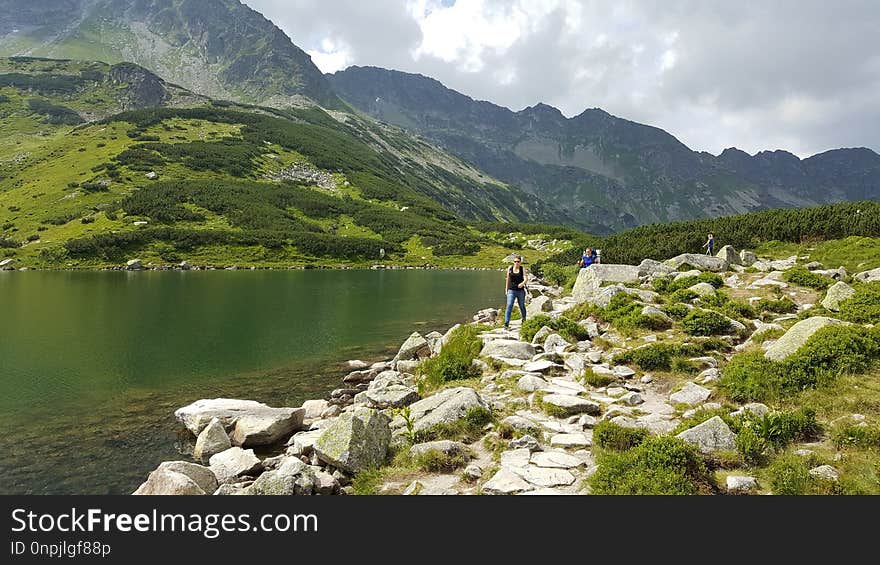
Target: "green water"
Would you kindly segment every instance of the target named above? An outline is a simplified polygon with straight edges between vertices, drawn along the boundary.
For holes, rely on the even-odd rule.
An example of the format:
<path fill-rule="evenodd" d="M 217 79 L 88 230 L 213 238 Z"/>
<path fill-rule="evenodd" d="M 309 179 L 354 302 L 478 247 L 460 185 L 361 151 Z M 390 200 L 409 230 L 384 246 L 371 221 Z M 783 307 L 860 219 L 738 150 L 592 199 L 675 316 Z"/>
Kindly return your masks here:
<path fill-rule="evenodd" d="M 297 406 L 308 398 L 322 398 L 341 385 L 344 360 L 359 358 L 369 362 L 390 357 L 411 332 L 445 331 L 452 323 L 469 320 L 475 310 L 502 302 L 503 273 L 480 271 L 405 271 L 87 272 L 0 272 L 0 477 L 0 494 L 114 494 L 131 492 L 161 460 L 185 458 L 172 412 L 196 399 L 220 396 L 260 400 L 274 406 Z"/>

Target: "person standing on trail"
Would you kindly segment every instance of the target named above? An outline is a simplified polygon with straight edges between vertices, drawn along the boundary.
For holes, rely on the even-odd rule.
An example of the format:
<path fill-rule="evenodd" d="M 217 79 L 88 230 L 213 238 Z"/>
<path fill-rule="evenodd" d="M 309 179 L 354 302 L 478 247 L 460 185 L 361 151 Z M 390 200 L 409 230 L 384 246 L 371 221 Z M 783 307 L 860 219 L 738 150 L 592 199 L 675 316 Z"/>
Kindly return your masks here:
<path fill-rule="evenodd" d="M 705 247 L 707 250 L 706 255 L 713 255 L 714 237 L 712 233 L 709 233 L 707 239 L 706 243 L 704 243 L 702 247 Z"/>
<path fill-rule="evenodd" d="M 506 306 L 504 328 L 508 329 L 514 301 L 518 302 L 522 320 L 525 321 L 526 317 L 525 298 L 527 278 L 526 268 L 522 266 L 522 255 L 514 255 L 514 265 L 507 269 L 507 273 L 505 286 L 506 298 Z"/>

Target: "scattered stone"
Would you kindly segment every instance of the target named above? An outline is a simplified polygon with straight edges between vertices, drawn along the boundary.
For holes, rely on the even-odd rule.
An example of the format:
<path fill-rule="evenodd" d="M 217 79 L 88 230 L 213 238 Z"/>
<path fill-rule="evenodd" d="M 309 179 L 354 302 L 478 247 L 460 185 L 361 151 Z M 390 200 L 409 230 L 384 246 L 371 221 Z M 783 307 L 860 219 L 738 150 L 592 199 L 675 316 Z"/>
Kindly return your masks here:
<path fill-rule="evenodd" d="M 426 339 L 417 332 L 413 332 L 405 342 L 401 346 L 397 354 L 393 360 L 395 362 L 403 360 L 425 359 L 431 356 L 431 348 Z"/>
<path fill-rule="evenodd" d="M 138 259 L 133 259 L 126 262 L 126 269 L 132 271 L 142 270 L 143 266 L 142 261 Z"/>
<path fill-rule="evenodd" d="M 747 267 L 752 266 L 757 260 L 756 254 L 750 251 L 741 250 L 739 255 L 740 259 L 740 265 Z"/>
<path fill-rule="evenodd" d="M 336 467 L 353 474 L 372 467 L 377 467 L 384 461 L 391 439 L 388 416 L 373 409 L 358 408 L 352 412 L 344 413 L 330 426 L 322 434 L 314 444 L 314 450 L 320 459 Z"/>
<path fill-rule="evenodd" d="M 258 477 L 250 487 L 253 494 L 258 495 L 311 495 L 315 488 L 315 474 L 309 466 L 296 457 L 286 457 L 277 469 L 265 472 Z"/>
<path fill-rule="evenodd" d="M 685 404 L 692 406 L 703 402 L 711 396 L 712 392 L 708 389 L 690 382 L 687 382 L 681 390 L 671 394 L 669 398 L 671 402 Z"/>
<path fill-rule="evenodd" d="M 741 264 L 741 260 L 740 256 L 736 251 L 731 245 L 724 245 L 715 256 L 725 261 L 729 264 Z"/>
<path fill-rule="evenodd" d="M 431 451 L 435 451 L 449 457 L 459 457 L 466 460 L 471 458 L 471 453 L 469 448 L 463 443 L 449 440 L 439 440 L 413 445 L 410 449 L 410 456 L 415 457 L 423 456 Z"/>
<path fill-rule="evenodd" d="M 810 469 L 809 473 L 813 476 L 822 479 L 837 482 L 839 478 L 838 472 L 835 468 L 830 465 L 826 464 Z"/>
<path fill-rule="evenodd" d="M 593 444 L 591 440 L 585 433 L 559 433 L 551 436 L 551 446 L 554 447 L 570 448 L 577 447 L 589 447 Z"/>
<path fill-rule="evenodd" d="M 482 486 L 482 491 L 487 494 L 494 495 L 508 495 L 533 490 L 534 487 L 517 474 L 503 465 L 494 476 Z"/>
<path fill-rule="evenodd" d="M 526 307 L 526 314 L 527 318 L 533 317 L 552 310 L 553 306 L 552 300 L 549 297 L 541 295 L 531 299 Z"/>
<path fill-rule="evenodd" d="M 742 494 L 757 490 L 758 486 L 757 478 L 749 476 L 739 476 L 731 475 L 726 478 L 727 493 L 732 494 Z"/>
<path fill-rule="evenodd" d="M 212 418 L 208 425 L 204 428 L 197 438 L 193 454 L 194 458 L 202 461 L 207 460 L 213 455 L 229 449 L 232 445 L 230 439 L 218 418 Z"/>
<path fill-rule="evenodd" d="M 864 282 L 873 282 L 880 281 L 880 267 L 879 267 L 872 270 L 864 271 L 858 273 L 853 276 L 854 279 Z"/>
<path fill-rule="evenodd" d="M 553 333 L 553 329 L 545 325 L 540 328 L 535 334 L 531 342 L 535 346 L 544 343 L 547 337 Z"/>
<path fill-rule="evenodd" d="M 483 470 L 478 464 L 471 463 L 465 467 L 463 472 L 466 477 L 472 480 L 477 480 L 481 478 L 483 474 Z"/>
<path fill-rule="evenodd" d="M 618 402 L 630 406 L 635 406 L 643 404 L 644 400 L 640 394 L 636 392 L 629 392 L 618 398 Z"/>
<path fill-rule="evenodd" d="M 531 452 L 540 450 L 540 445 L 537 439 L 530 435 L 526 434 L 509 442 L 509 448 L 516 450 L 525 448 Z"/>
<path fill-rule="evenodd" d="M 240 476 L 250 474 L 261 469 L 262 465 L 260 461 L 255 455 L 252 449 L 245 450 L 240 447 L 236 446 L 214 455 L 210 457 L 209 461 L 210 469 L 216 477 L 219 483 L 231 482 L 236 478 Z"/>
<path fill-rule="evenodd" d="M 650 384 L 654 379 L 652 375 L 650 374 L 646 374 L 641 377 L 640 382 L 644 384 Z"/>
<path fill-rule="evenodd" d="M 800 321 L 795 324 L 780 338 L 773 343 L 766 351 L 764 355 L 765 358 L 774 361 L 783 361 L 805 344 L 808 339 L 815 333 L 822 328 L 831 325 L 845 324 L 842 321 L 826 317 L 816 316 Z"/>
<path fill-rule="evenodd" d="M 572 344 L 559 335 L 554 333 L 548 336 L 545 341 L 543 347 L 545 352 L 551 352 L 562 353 L 572 348 Z"/>
<path fill-rule="evenodd" d="M 267 445 L 271 445 L 285 439 L 294 432 L 302 428 L 304 412 L 304 408 L 271 408 L 267 409 L 245 414 L 238 417 L 235 422 L 235 426 L 230 438 L 233 445 L 244 447 Z"/>
<path fill-rule="evenodd" d="M 535 375 L 523 375 L 517 383 L 517 388 L 523 391 L 532 392 L 545 389 L 549 383 L 539 376 Z"/>
<path fill-rule="evenodd" d="M 424 489 L 424 485 L 418 480 L 413 480 L 410 484 L 402 493 L 403 496 L 408 496 L 417 495 Z"/>
<path fill-rule="evenodd" d="M 707 255 L 697 254 L 683 254 L 666 261 L 665 263 L 678 267 L 685 263 L 701 269 L 718 272 L 727 270 L 728 264 L 724 259 Z"/>
<path fill-rule="evenodd" d="M 612 369 L 612 373 L 619 378 L 626 379 L 630 378 L 636 374 L 634 370 L 626 366 L 616 366 Z"/>
<path fill-rule="evenodd" d="M 185 461 L 168 461 L 160 464 L 157 469 L 151 472 L 146 481 L 139 486 L 132 494 L 136 495 L 211 495 L 219 488 L 217 478 L 209 468 Z"/>
<path fill-rule="evenodd" d="M 512 415 L 503 419 L 501 423 L 509 426 L 519 432 L 529 432 L 538 429 L 539 425 L 534 421 L 524 417 L 516 415 Z"/>
<path fill-rule="evenodd" d="M 282 419 L 291 418 L 291 410 L 299 414 L 299 425 L 301 425 L 304 412 L 301 408 L 273 408 L 257 401 L 220 398 L 213 399 L 201 399 L 175 411 L 175 417 L 197 437 L 213 418 L 217 418 L 227 431 L 233 428 L 239 418 L 245 415 L 275 417 Z M 296 414 L 294 414 L 294 423 L 296 420 Z"/>
<path fill-rule="evenodd" d="M 304 419 L 308 420 L 312 420 L 320 418 L 324 411 L 328 408 L 329 404 L 326 400 L 307 400 L 303 403 L 302 407 L 304 411 Z"/>
<path fill-rule="evenodd" d="M 701 271 L 694 269 L 678 273 L 672 279 L 676 282 L 682 279 L 699 276 L 701 273 Z"/>
<path fill-rule="evenodd" d="M 647 305 L 642 308 L 641 315 L 646 316 L 667 322 L 671 322 L 672 320 L 668 315 L 661 310 L 651 305 Z"/>
<path fill-rule="evenodd" d="M 720 370 L 716 368 L 710 368 L 703 371 L 697 376 L 697 380 L 702 384 L 707 384 L 712 382 L 716 382 L 720 378 L 721 374 Z"/>
<path fill-rule="evenodd" d="M 832 311 L 839 311 L 841 303 L 850 298 L 855 294 L 855 289 L 849 285 L 841 281 L 839 281 L 827 289 L 825 298 L 821 301 L 821 305 L 825 308 Z"/>
<path fill-rule="evenodd" d="M 595 417 L 590 415 L 584 414 L 579 417 L 577 421 L 577 425 L 581 427 L 581 429 L 592 429 L 596 425 L 597 421 Z"/>
<path fill-rule="evenodd" d="M 410 405 L 410 412 L 415 432 L 425 431 L 439 424 L 452 423 L 464 418 L 470 410 L 478 408 L 488 410 L 488 406 L 476 391 L 467 387 L 457 387 L 459 388 L 446 389 Z M 405 423 L 401 418 L 397 419 L 391 424 L 394 429 L 400 429 L 405 427 Z"/>
<path fill-rule="evenodd" d="M 736 436 L 719 416 L 714 416 L 708 420 L 677 435 L 676 437 L 694 445 L 703 453 L 711 453 L 718 450 L 735 450 L 736 446 L 735 442 Z"/>
<path fill-rule="evenodd" d="M 540 467 L 536 465 L 528 465 L 524 467 L 512 470 L 528 482 L 534 485 L 545 487 L 564 486 L 570 485 L 575 481 L 575 477 L 568 471 L 560 468 L 544 467 Z"/>
<path fill-rule="evenodd" d="M 528 362 L 521 368 L 525 371 L 529 372 L 540 373 L 553 369 L 560 367 L 560 365 L 549 360 L 545 359 L 540 359 L 542 360 Z"/>
<path fill-rule="evenodd" d="M 644 259 L 638 267 L 638 272 L 640 277 L 650 275 L 662 274 L 667 275 L 675 272 L 675 268 L 658 261 L 650 259 Z"/>
<path fill-rule="evenodd" d="M 480 357 L 500 357 L 525 360 L 531 360 L 535 353 L 535 349 L 532 344 L 517 340 L 497 339 L 486 342 L 480 353 Z"/>

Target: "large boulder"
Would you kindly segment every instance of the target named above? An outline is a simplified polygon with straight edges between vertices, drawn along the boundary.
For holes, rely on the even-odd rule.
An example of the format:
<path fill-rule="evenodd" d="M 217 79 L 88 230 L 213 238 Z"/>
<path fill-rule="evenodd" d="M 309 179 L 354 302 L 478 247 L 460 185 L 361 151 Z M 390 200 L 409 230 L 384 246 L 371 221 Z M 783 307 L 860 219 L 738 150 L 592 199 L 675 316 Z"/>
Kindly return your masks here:
<path fill-rule="evenodd" d="M 854 275 L 854 279 L 864 282 L 873 282 L 880 281 L 880 267 L 874 269 L 860 272 Z"/>
<path fill-rule="evenodd" d="M 232 444 L 243 447 L 270 445 L 284 440 L 296 431 L 302 428 L 305 410 L 301 408 L 272 408 L 251 414 L 246 414 L 237 418 L 231 438 Z"/>
<path fill-rule="evenodd" d="M 170 461 L 161 463 L 157 469 L 150 473 L 146 481 L 139 486 L 133 495 L 209 495 L 214 493 L 218 487 L 218 481 L 216 476 L 209 468 L 193 463 L 182 461 Z"/>
<path fill-rule="evenodd" d="M 533 317 L 552 310 L 552 301 L 549 297 L 541 295 L 543 296 L 538 296 L 532 299 L 526 307 L 527 317 Z"/>
<path fill-rule="evenodd" d="M 217 398 L 198 400 L 175 411 L 175 417 L 196 436 L 216 417 L 227 431 L 233 429 L 238 419 L 244 415 L 263 417 L 267 420 L 275 418 L 282 420 L 292 419 L 295 425 L 301 426 L 304 412 L 301 408 L 274 408 L 262 403 L 251 400 Z"/>
<path fill-rule="evenodd" d="M 311 467 L 307 465 L 297 457 L 290 456 L 283 459 L 281 463 L 276 469 L 265 472 L 258 477 L 250 487 L 251 494 L 258 495 L 311 495 L 315 487 L 315 474 Z"/>
<path fill-rule="evenodd" d="M 740 260 L 739 264 L 745 267 L 752 266 L 758 259 L 755 253 L 750 251 L 742 250 L 739 255 Z"/>
<path fill-rule="evenodd" d="M 700 452 L 707 454 L 719 450 L 736 450 L 736 436 L 722 419 L 718 416 L 714 416 L 708 420 L 681 433 L 676 436 L 686 442 L 696 446 Z"/>
<path fill-rule="evenodd" d="M 666 261 L 667 263 L 676 267 L 680 267 L 681 265 L 688 264 L 701 269 L 712 271 L 725 271 L 728 267 L 728 263 L 724 259 L 707 255 L 695 254 L 682 254 Z"/>
<path fill-rule="evenodd" d="M 852 297 L 855 293 L 855 289 L 841 280 L 833 285 L 827 290 L 825 298 L 821 301 L 821 305 L 825 308 L 832 311 L 839 311 L 842 302 Z"/>
<path fill-rule="evenodd" d="M 393 384 L 386 387 L 364 391 L 355 397 L 355 403 L 363 403 L 373 408 L 381 409 L 392 408 L 398 408 L 409 405 L 420 399 L 420 395 L 416 387 L 397 384 Z"/>
<path fill-rule="evenodd" d="M 209 460 L 210 469 L 217 478 L 219 483 L 233 482 L 235 478 L 259 471 L 262 467 L 260 460 L 256 457 L 252 449 L 245 450 L 236 446 L 214 455 Z"/>
<path fill-rule="evenodd" d="M 342 413 L 324 432 L 314 444 L 314 450 L 319 459 L 351 474 L 356 474 L 367 469 L 377 467 L 384 462 L 391 439 L 388 416 L 378 411 L 365 408 L 359 408 L 351 412 Z"/>
<path fill-rule="evenodd" d="M 673 267 L 652 259 L 644 259 L 638 267 L 638 272 L 640 276 L 664 274 L 668 275 L 673 273 L 677 270 Z"/>
<path fill-rule="evenodd" d="M 426 431 L 440 424 L 446 424 L 453 423 L 464 418 L 470 410 L 478 408 L 488 410 L 489 406 L 476 391 L 466 386 L 444 390 L 410 405 L 410 416 L 413 422 L 414 432 Z M 396 419 L 393 427 L 400 429 L 403 425 L 402 419 Z"/>
<path fill-rule="evenodd" d="M 213 418 L 197 437 L 193 455 L 197 460 L 208 460 L 212 455 L 224 451 L 232 446 L 229 438 L 223 426 L 217 418 Z"/>
<path fill-rule="evenodd" d="M 740 265 L 741 261 L 740 255 L 736 251 L 731 245 L 724 245 L 719 251 L 716 255 L 716 257 L 724 260 L 729 264 L 733 264 Z"/>
<path fill-rule="evenodd" d="M 427 340 L 417 332 L 413 332 L 405 342 L 403 343 L 393 361 L 419 359 L 425 359 L 431 356 L 431 348 Z"/>
<path fill-rule="evenodd" d="M 495 339 L 486 342 L 481 351 L 479 356 L 488 357 L 499 357 L 526 360 L 530 360 L 535 354 L 535 347 L 531 344 L 517 340 Z"/>
<path fill-rule="evenodd" d="M 800 321 L 795 324 L 781 337 L 766 350 L 764 357 L 772 361 L 783 361 L 802 347 L 811 336 L 824 327 L 831 325 L 845 324 L 846 323 L 836 319 L 826 317 L 816 316 Z"/>
<path fill-rule="evenodd" d="M 598 292 L 604 282 L 617 282 L 630 283 L 639 281 L 639 267 L 628 265 L 603 265 L 593 265 L 580 269 L 571 294 L 572 298 L 578 303 L 586 301 Z"/>

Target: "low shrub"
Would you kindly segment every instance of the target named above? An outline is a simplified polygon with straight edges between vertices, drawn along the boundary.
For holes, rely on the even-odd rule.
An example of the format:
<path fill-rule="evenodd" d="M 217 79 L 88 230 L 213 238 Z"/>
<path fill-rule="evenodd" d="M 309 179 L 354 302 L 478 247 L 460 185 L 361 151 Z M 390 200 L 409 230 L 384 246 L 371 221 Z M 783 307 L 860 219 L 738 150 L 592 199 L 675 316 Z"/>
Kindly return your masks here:
<path fill-rule="evenodd" d="M 840 304 L 840 317 L 845 320 L 858 323 L 863 323 L 880 324 L 880 282 L 861 283 L 854 287 L 855 291 L 854 295 Z"/>
<path fill-rule="evenodd" d="M 644 442 L 650 435 L 647 430 L 640 428 L 629 428 L 618 425 L 609 421 L 604 421 L 599 423 L 594 427 L 593 434 L 593 441 L 595 445 L 601 448 L 617 451 L 625 451 L 633 448 Z"/>
<path fill-rule="evenodd" d="M 801 266 L 797 266 L 784 271 L 783 278 L 786 282 L 819 290 L 823 290 L 832 285 L 834 281 L 828 277 L 823 276 L 810 271 Z"/>
<path fill-rule="evenodd" d="M 674 319 L 683 319 L 691 311 L 686 305 L 679 303 L 663 305 L 660 309 L 669 316 Z"/>
<path fill-rule="evenodd" d="M 476 405 L 468 410 L 465 417 L 450 423 L 439 424 L 429 429 L 415 432 L 415 442 L 419 443 L 436 440 L 443 439 L 472 443 L 481 437 L 485 426 L 493 421 L 493 415 L 491 411 Z"/>
<path fill-rule="evenodd" d="M 683 289 L 687 289 L 699 283 L 704 282 L 711 284 L 714 288 L 720 288 L 725 284 L 721 276 L 712 272 L 702 272 L 700 275 L 684 277 L 680 279 L 671 281 L 666 286 L 665 292 L 673 292 Z M 664 292 L 659 290 L 657 292 Z"/>
<path fill-rule="evenodd" d="M 541 265 L 541 274 L 545 281 L 553 285 L 561 286 L 569 289 L 574 283 L 577 277 L 579 270 L 577 266 L 564 266 L 553 263 L 546 263 Z"/>
<path fill-rule="evenodd" d="M 681 347 L 676 345 L 664 343 L 656 343 L 626 351 L 615 356 L 614 363 L 633 363 L 643 370 L 647 371 L 664 370 L 670 370 L 673 358 L 681 354 Z"/>
<path fill-rule="evenodd" d="M 671 371 L 677 373 L 681 373 L 690 374 L 697 373 L 699 369 L 694 363 L 682 358 L 673 358 L 671 365 Z"/>
<path fill-rule="evenodd" d="M 797 351 L 782 362 L 773 362 L 764 358 L 763 352 L 751 352 L 734 356 L 723 371 L 719 386 L 731 398 L 738 401 L 765 401 L 793 394 L 805 389 L 830 384 L 840 375 L 863 373 L 880 357 L 880 329 L 854 326 L 828 326 L 818 331 Z"/>
<path fill-rule="evenodd" d="M 681 289 L 671 293 L 668 297 L 668 302 L 673 304 L 678 303 L 689 303 L 693 300 L 700 297 L 697 293 L 691 290 L 687 289 Z"/>
<path fill-rule="evenodd" d="M 779 300 L 763 298 L 754 305 L 754 310 L 757 312 L 764 312 L 764 311 L 783 314 L 788 313 L 792 313 L 797 311 L 797 304 L 788 297 L 784 297 Z"/>
<path fill-rule="evenodd" d="M 553 319 L 545 315 L 537 315 L 526 320 L 522 325 L 520 331 L 521 338 L 525 341 L 531 341 L 542 326 L 548 326 L 569 342 L 575 342 L 588 339 L 589 335 L 588 331 L 572 319 L 564 317 L 560 317 Z"/>
<path fill-rule="evenodd" d="M 464 466 L 467 462 L 467 458 L 462 454 L 457 453 L 453 454 L 448 454 L 438 450 L 432 449 L 415 457 L 414 462 L 417 467 L 425 472 L 438 473 L 448 473 Z"/>
<path fill-rule="evenodd" d="M 712 310 L 703 310 L 695 309 L 688 314 L 682 321 L 684 331 L 691 335 L 702 336 L 707 336 L 726 333 L 730 328 L 730 321 L 724 316 Z"/>
<path fill-rule="evenodd" d="M 589 481 L 594 494 L 625 495 L 684 495 L 714 492 L 715 488 L 712 478 L 705 464 L 693 446 L 677 438 L 667 436 L 649 437 L 637 447 L 621 452 L 610 451 L 600 454 L 598 469 Z"/>

